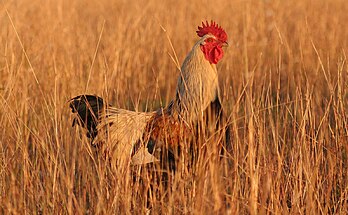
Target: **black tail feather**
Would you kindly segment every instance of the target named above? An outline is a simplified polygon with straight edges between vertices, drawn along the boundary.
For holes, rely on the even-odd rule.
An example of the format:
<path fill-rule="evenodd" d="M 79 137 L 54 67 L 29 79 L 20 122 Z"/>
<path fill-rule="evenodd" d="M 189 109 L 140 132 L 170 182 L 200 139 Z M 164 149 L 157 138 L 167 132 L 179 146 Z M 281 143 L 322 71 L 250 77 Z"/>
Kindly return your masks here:
<path fill-rule="evenodd" d="M 73 122 L 72 126 L 75 126 L 77 124 L 87 130 L 87 137 L 92 139 L 92 140 L 98 135 L 97 126 L 101 111 L 104 109 L 104 102 L 102 98 L 97 96 L 91 95 L 80 95 L 73 98 L 69 101 L 70 105 L 69 105 L 72 110 L 73 113 L 77 113 L 77 117 L 73 120 Z"/>

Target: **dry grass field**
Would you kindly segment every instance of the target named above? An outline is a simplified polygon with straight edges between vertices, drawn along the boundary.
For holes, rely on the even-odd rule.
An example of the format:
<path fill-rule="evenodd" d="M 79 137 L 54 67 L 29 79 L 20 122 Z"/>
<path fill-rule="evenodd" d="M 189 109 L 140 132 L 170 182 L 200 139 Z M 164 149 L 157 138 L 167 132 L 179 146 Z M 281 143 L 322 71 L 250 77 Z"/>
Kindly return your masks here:
<path fill-rule="evenodd" d="M 348 70 L 347 62 L 348 42 L 348 5 L 345 0 L 305 0 L 301 1 L 261 0 L 182 1 L 172 0 L 122 0 L 118 1 L 98 0 L 36 0 L 2 0 L 0 4 L 0 214 L 146 214 L 231 214 L 347 214 L 348 210 Z M 220 84 L 223 94 L 223 102 L 229 116 L 232 130 L 232 151 L 222 159 L 207 155 L 197 162 L 194 170 L 175 174 L 169 191 L 159 185 L 155 194 L 149 193 L 156 185 L 150 176 L 140 180 L 128 175 L 114 175 L 106 161 L 97 156 L 79 129 L 71 127 L 72 119 L 67 102 L 71 97 L 85 93 L 101 95 L 117 107 L 143 111 L 153 110 L 168 103 L 173 96 L 179 72 L 174 59 L 176 55 L 180 65 L 197 39 L 195 32 L 198 25 L 206 19 L 215 21 L 224 27 L 229 36 L 229 44 L 224 57 L 218 65 Z"/>

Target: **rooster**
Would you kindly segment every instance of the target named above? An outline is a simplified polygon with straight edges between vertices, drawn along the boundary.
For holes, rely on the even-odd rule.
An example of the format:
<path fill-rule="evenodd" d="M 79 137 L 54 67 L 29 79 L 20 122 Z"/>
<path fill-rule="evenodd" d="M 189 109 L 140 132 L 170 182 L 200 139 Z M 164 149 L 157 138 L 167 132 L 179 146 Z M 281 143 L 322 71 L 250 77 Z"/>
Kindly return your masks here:
<path fill-rule="evenodd" d="M 73 125 L 77 124 L 83 127 L 94 146 L 101 146 L 104 152 L 119 165 L 136 164 L 143 164 L 153 162 L 159 159 L 154 155 L 157 148 L 165 144 L 170 145 L 176 145 L 184 142 L 186 137 L 193 134 L 193 128 L 198 121 L 201 120 L 206 110 L 212 109 L 213 115 L 220 119 L 223 114 L 219 92 L 218 76 L 216 65 L 222 58 L 224 54 L 223 47 L 228 45 L 226 32 L 219 26 L 215 22 L 211 21 L 211 23 L 203 22 L 196 32 L 200 38 L 194 45 L 182 64 L 177 84 L 175 98 L 170 102 L 168 106 L 153 112 L 138 112 L 116 108 L 109 105 L 100 97 L 92 95 L 80 95 L 70 100 L 70 107 L 76 116 L 73 121 Z M 169 157 L 173 157 L 173 153 L 169 153 Z"/>

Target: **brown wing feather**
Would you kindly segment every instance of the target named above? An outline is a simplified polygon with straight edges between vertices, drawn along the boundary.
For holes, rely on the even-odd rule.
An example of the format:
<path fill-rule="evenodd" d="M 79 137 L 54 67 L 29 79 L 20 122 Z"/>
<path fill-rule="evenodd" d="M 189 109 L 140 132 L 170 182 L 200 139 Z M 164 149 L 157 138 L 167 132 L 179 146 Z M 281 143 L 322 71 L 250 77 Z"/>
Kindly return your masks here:
<path fill-rule="evenodd" d="M 147 151 L 152 154 L 161 161 L 162 166 L 168 163 L 169 165 L 169 169 L 174 170 L 175 168 L 175 151 L 180 148 L 180 145 L 186 143 L 186 138 L 190 136 L 191 132 L 190 128 L 174 114 L 173 115 L 171 109 L 160 109 L 154 114 L 148 122 L 145 128 L 145 131 L 143 135 L 143 140 L 145 140 Z"/>

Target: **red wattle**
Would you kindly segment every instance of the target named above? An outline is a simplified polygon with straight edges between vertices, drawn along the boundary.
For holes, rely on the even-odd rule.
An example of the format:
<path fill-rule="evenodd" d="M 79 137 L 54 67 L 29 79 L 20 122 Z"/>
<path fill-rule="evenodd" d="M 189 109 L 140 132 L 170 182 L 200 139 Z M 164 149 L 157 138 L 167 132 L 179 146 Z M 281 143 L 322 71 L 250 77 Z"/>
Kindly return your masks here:
<path fill-rule="evenodd" d="M 222 47 L 216 44 L 210 43 L 206 43 L 206 44 L 201 46 L 201 49 L 204 54 L 206 59 L 212 64 L 217 64 L 219 60 L 221 60 L 223 56 L 224 53 L 223 52 Z"/>

